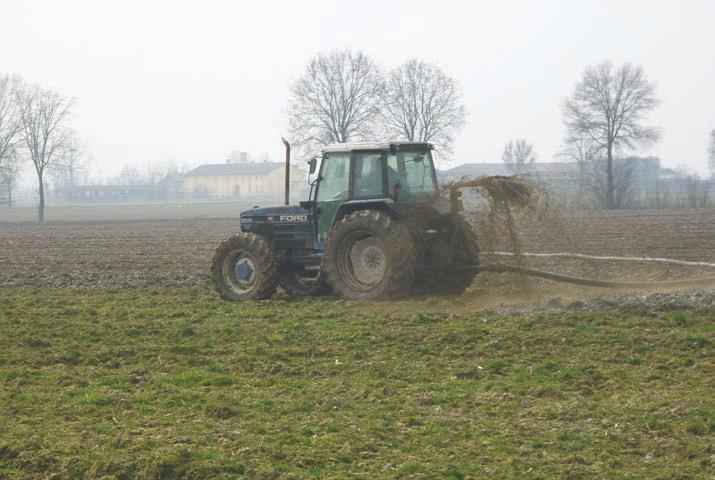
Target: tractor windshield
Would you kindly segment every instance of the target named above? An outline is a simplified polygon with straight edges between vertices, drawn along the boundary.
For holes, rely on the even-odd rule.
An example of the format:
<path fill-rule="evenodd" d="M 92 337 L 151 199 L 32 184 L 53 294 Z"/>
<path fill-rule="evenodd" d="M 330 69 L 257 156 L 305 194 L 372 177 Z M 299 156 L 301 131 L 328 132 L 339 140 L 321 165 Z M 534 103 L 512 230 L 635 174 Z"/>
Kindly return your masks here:
<path fill-rule="evenodd" d="M 417 202 L 430 201 L 437 189 L 433 173 L 432 158 L 430 150 L 417 150 L 415 151 L 402 151 L 387 156 L 388 184 L 390 193 L 397 201 L 410 202 Z"/>

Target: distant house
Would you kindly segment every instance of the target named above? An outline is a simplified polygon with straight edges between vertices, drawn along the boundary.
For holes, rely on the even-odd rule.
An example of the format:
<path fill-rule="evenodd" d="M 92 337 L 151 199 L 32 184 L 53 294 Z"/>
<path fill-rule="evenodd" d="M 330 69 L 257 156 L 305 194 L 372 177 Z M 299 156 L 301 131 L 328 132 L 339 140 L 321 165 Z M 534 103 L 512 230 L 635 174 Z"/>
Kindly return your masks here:
<path fill-rule="evenodd" d="M 79 203 L 112 203 L 116 202 L 137 203 L 189 200 L 282 200 L 284 196 L 285 180 L 285 164 L 264 162 L 260 163 L 243 163 L 209 164 L 202 165 L 184 174 L 170 173 L 154 185 L 87 185 L 65 186 L 55 189 L 55 201 L 68 204 Z M 306 190 L 306 181 L 304 172 L 294 167 L 291 171 L 291 200 L 295 202 L 304 198 Z"/>
<path fill-rule="evenodd" d="M 242 162 L 240 163 L 210 164 L 202 165 L 184 174 L 182 188 L 185 197 L 189 198 L 220 199 L 279 199 L 284 195 L 285 179 L 285 163 L 267 162 L 256 163 Z M 292 166 L 291 171 L 291 198 L 296 199 L 301 198 L 306 188 L 306 181 L 304 172 Z"/>

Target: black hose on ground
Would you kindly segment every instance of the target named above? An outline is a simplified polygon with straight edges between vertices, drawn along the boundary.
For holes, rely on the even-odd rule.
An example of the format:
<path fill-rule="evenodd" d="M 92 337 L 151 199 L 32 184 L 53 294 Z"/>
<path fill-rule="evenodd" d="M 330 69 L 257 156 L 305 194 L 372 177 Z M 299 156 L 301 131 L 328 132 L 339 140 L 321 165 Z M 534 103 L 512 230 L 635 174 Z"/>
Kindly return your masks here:
<path fill-rule="evenodd" d="M 715 277 L 695 279 L 648 282 L 634 282 L 612 281 L 599 280 L 568 276 L 544 271 L 504 264 L 493 264 L 476 267 L 478 272 L 504 273 L 508 272 L 522 274 L 546 279 L 555 281 L 587 286 L 600 287 L 625 288 L 675 287 L 682 286 L 715 285 Z"/>

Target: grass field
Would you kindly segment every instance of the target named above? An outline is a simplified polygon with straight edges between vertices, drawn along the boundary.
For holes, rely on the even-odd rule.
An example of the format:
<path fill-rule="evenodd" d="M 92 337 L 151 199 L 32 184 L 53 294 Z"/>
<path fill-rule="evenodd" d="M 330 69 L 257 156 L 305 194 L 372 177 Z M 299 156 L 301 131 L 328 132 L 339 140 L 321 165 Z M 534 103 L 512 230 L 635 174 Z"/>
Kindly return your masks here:
<path fill-rule="evenodd" d="M 449 313 L 449 300 L 364 304 L 325 299 L 297 300 L 278 296 L 272 301 L 229 305 L 203 289 L 89 291 L 16 289 L 0 291 L 0 478 L 289 478 L 713 478 L 715 418 L 715 326 L 710 313 L 682 312 L 661 313 L 635 312 L 501 315 L 495 312 Z"/>

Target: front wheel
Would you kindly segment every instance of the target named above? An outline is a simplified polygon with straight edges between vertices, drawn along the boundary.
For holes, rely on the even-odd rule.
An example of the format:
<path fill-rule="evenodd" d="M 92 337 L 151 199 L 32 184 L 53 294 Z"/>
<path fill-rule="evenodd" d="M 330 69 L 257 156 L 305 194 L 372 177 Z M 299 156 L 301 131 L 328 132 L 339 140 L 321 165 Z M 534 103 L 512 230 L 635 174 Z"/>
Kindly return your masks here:
<path fill-rule="evenodd" d="M 211 271 L 215 287 L 223 300 L 236 301 L 270 298 L 275 292 L 278 284 L 277 267 L 277 261 L 274 253 L 268 244 L 262 237 L 252 234 L 241 233 L 230 237 L 219 245 L 213 258 Z"/>

